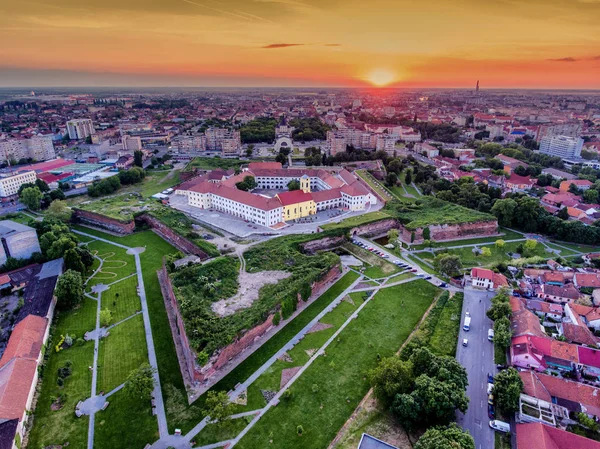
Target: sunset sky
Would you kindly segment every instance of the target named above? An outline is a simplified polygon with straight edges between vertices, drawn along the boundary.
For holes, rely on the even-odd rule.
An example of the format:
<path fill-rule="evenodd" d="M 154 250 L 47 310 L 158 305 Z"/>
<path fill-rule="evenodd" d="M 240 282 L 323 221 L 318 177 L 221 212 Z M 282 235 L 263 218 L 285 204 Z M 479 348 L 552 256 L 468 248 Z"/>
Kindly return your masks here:
<path fill-rule="evenodd" d="M 378 84 L 396 87 L 472 87 L 479 78 L 483 87 L 568 88 L 600 88 L 600 0 L 440 0 L 420 1 L 388 0 L 190 0 L 2 0 L 0 4 L 0 86 L 341 86 L 360 87 Z"/>

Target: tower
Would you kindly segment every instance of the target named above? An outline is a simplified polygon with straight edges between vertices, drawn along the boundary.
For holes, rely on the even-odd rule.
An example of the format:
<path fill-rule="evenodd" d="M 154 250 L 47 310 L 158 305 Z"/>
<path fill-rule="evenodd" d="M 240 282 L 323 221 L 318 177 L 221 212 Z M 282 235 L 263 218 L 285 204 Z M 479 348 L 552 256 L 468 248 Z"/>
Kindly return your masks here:
<path fill-rule="evenodd" d="M 310 179 L 305 173 L 300 179 L 300 189 L 305 193 L 309 193 L 311 192 L 310 183 Z"/>
<path fill-rule="evenodd" d="M 479 92 L 479 80 L 477 80 L 475 93 L 478 94 Z"/>

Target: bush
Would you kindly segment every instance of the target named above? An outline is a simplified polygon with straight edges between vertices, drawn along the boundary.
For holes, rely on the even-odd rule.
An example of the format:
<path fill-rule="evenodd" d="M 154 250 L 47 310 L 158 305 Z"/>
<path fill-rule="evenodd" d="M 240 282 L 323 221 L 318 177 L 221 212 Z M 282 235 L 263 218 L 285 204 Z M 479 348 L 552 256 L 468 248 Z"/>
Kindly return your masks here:
<path fill-rule="evenodd" d="M 60 388 L 61 387 L 64 385 L 64 381 L 63 378 L 59 377 L 57 379 L 57 384 Z"/>
<path fill-rule="evenodd" d="M 304 430 L 302 426 L 300 425 L 298 426 L 297 427 L 297 432 L 298 436 L 302 436 L 304 432 Z"/>
<path fill-rule="evenodd" d="M 281 315 L 279 311 L 277 311 L 274 316 L 273 319 L 273 325 L 277 326 L 280 323 L 281 319 Z"/>

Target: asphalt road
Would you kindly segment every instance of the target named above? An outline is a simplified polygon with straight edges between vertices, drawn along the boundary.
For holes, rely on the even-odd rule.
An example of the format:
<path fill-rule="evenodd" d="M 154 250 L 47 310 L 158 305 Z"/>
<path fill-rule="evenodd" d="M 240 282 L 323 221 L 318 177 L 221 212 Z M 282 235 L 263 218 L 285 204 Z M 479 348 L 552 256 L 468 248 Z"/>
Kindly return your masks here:
<path fill-rule="evenodd" d="M 466 368 L 468 375 L 467 395 L 470 400 L 469 407 L 465 415 L 457 411 L 457 423 L 464 429 L 468 430 L 475 439 L 475 449 L 494 449 L 494 432 L 489 426 L 487 395 L 487 373 L 496 374 L 493 343 L 489 341 L 487 337 L 488 329 L 493 328 L 493 322 L 487 318 L 486 313 L 491 304 L 490 300 L 496 293 L 465 287 L 460 330 L 456 357 L 459 363 Z M 464 322 L 465 315 L 467 311 L 472 315 L 470 331 L 464 331 L 462 327 Z M 464 338 L 468 339 L 467 347 L 461 346 Z"/>

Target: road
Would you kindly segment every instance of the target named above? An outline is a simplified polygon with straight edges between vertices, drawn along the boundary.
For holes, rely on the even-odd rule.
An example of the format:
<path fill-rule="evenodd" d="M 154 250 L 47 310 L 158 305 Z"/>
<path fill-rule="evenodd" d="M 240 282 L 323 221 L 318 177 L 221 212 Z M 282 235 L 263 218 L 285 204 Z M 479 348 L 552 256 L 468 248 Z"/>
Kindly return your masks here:
<path fill-rule="evenodd" d="M 457 423 L 464 429 L 468 430 L 475 439 L 475 449 L 490 449 L 494 447 L 494 432 L 489 426 L 487 398 L 487 373 L 495 375 L 496 371 L 494 360 L 494 347 L 487 337 L 488 329 L 492 328 L 493 324 L 485 314 L 491 304 L 490 299 L 496 294 L 492 292 L 479 290 L 469 287 L 465 287 L 460 331 L 456 357 L 459 363 L 466 368 L 468 375 L 467 395 L 470 400 L 469 407 L 465 415 L 457 411 Z M 470 329 L 467 333 L 462 328 L 466 311 L 470 312 L 472 319 Z M 464 338 L 468 338 L 468 346 L 463 348 L 462 343 Z"/>

